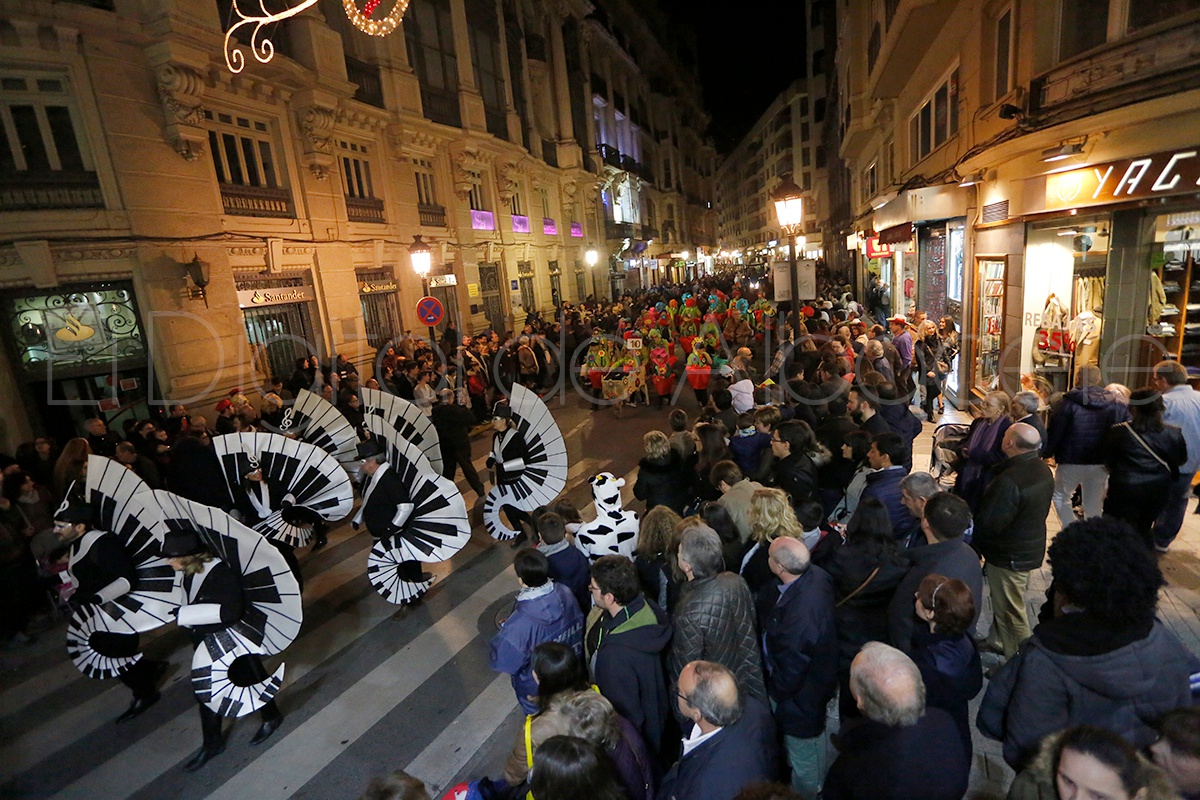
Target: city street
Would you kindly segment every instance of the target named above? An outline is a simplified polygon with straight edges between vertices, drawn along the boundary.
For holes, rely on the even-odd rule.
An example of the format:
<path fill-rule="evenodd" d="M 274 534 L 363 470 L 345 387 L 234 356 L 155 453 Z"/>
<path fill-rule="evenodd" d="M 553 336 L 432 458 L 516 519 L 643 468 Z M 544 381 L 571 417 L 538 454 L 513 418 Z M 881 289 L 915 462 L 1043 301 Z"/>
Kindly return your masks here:
<path fill-rule="evenodd" d="M 316 554 L 299 554 L 306 580 L 304 631 L 286 653 L 287 675 L 280 698 L 285 724 L 260 750 L 247 744 L 258 723 L 253 715 L 227 729 L 227 751 L 196 774 L 186 774 L 181 767 L 200 745 L 199 723 L 187 679 L 191 648 L 181 630 L 172 625 L 148 636 L 147 655 L 170 659 L 172 666 L 161 701 L 140 718 L 118 727 L 111 721 L 128 705 L 129 692 L 117 682 L 86 679 L 66 658 L 62 623 L 43 634 L 35 645 L 0 652 L 1 796 L 31 798 L 175 799 L 227 798 L 353 800 L 372 777 L 403 768 L 439 791 L 461 780 L 497 774 L 522 721 L 507 678 L 489 671 L 486 646 L 495 629 L 495 616 L 516 594 L 511 549 L 476 529 L 472 542 L 451 563 L 432 566 L 439 579 L 420 605 L 398 610 L 377 596 L 364 575 L 370 538 L 345 524 L 332 531 L 328 546 Z M 627 506 L 641 510 L 631 495 L 644 432 L 666 427 L 666 409 L 629 408 L 618 421 L 610 410 L 593 413 L 572 397 L 565 405 L 551 404 L 568 446 L 570 465 L 567 494 L 589 520 L 593 513 L 587 479 L 603 470 L 624 477 Z M 1194 652 L 1200 652 L 1200 519 L 1190 513 L 1177 544 L 1161 562 L 1169 584 L 1160 608 L 1161 616 Z M 971 798 L 1002 798 L 1012 775 L 999 757 L 999 745 L 976 735 Z M 926 468 L 933 426 L 927 423 L 916 447 L 916 469 Z M 1046 566 L 1034 576 L 1028 601 L 1034 613 L 1050 575 Z M 480 436 L 473 443 L 476 466 L 482 470 L 491 437 Z M 458 485 L 470 503 L 475 497 L 461 480 Z"/>

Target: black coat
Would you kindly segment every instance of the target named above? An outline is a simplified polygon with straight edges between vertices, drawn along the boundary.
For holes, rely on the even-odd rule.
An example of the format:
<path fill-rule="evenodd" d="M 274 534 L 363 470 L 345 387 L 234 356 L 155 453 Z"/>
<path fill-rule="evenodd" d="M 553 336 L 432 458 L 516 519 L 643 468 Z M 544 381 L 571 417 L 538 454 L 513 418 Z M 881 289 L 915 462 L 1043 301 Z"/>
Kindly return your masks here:
<path fill-rule="evenodd" d="M 643 458 L 639 461 L 639 474 L 633 490 L 635 497 L 645 502 L 646 511 L 663 504 L 681 515 L 686 505 L 693 499 L 693 484 L 691 474 L 687 471 L 678 451 L 671 449 L 668 458 L 665 462 Z"/>
<path fill-rule="evenodd" d="M 856 470 L 856 466 L 853 461 L 843 456 L 842 447 L 848 435 L 859 428 L 848 416 L 830 416 L 825 418 L 813 429 L 817 439 L 831 454 L 831 461 L 819 471 L 819 485 L 824 489 L 834 489 L 843 492 L 850 482 Z"/>
<path fill-rule="evenodd" d="M 89 533 L 71 543 L 70 548 L 74 561 L 70 565 L 70 571 L 76 586 L 75 596 L 81 600 L 88 600 L 113 582 L 123 578 L 129 582 L 131 591 L 137 588 L 138 582 L 135 566 L 128 552 L 114 534 L 102 533 L 92 538 Z M 82 551 L 82 556 L 77 555 Z"/>
<path fill-rule="evenodd" d="M 746 582 L 752 594 L 757 595 L 761 588 L 773 578 L 769 565 L 769 546 L 760 544 L 756 540 L 752 539 L 747 542 L 739 545 L 739 553 L 736 563 L 725 565 L 731 570 L 736 570 Z M 746 561 L 746 557 L 753 548 L 753 553 Z"/>
<path fill-rule="evenodd" d="M 993 469 L 993 479 L 984 493 L 975 520 L 972 545 L 986 560 L 1008 570 L 1027 571 L 1039 568 L 1044 560 L 1046 544 L 1046 521 L 1054 491 L 1054 478 L 1049 467 L 1040 459 L 1037 452 L 1028 452 L 1006 460 Z"/>
<path fill-rule="evenodd" d="M 747 784 L 757 781 L 773 781 L 777 778 L 779 753 L 774 722 L 765 704 L 753 697 L 744 696 L 745 708 L 740 719 L 694 749 L 673 766 L 665 776 L 658 794 L 659 800 L 733 800 Z"/>
<path fill-rule="evenodd" d="M 888 557 L 876 557 L 863 547 L 846 544 L 840 547 L 826 568 L 834 580 L 836 596 L 840 600 L 846 598 L 863 584 L 875 569 L 880 569 L 864 588 L 835 610 L 842 671 L 848 672 L 851 661 L 865 643 L 869 641 L 888 642 L 888 608 L 896 588 L 908 572 L 907 563 L 897 555 Z"/>
<path fill-rule="evenodd" d="M 912 727 L 890 727 L 868 719 L 842 733 L 839 755 L 827 775 L 822 796 L 826 800 L 960 800 L 967 792 L 971 758 L 966 752 L 954 721 L 944 710 L 928 706 L 925 715 Z"/>
<path fill-rule="evenodd" d="M 431 411 L 431 420 L 438 433 L 441 451 L 444 459 L 449 455 L 464 452 L 470 453 L 470 432 L 476 423 L 474 414 L 470 409 L 460 405 L 439 403 L 434 405 Z"/>
<path fill-rule="evenodd" d="M 937 574 L 962 581 L 970 590 L 975 603 L 975 617 L 967 632 L 974 635 L 982 604 L 983 578 L 978 554 L 960 537 L 943 542 L 937 542 L 905 551 L 902 556 L 910 563 L 908 574 L 898 586 L 889 607 L 889 641 L 895 647 L 911 655 L 914 630 L 927 627 L 924 622 L 919 622 L 915 616 L 914 595 L 923 579 L 928 575 Z"/>
<path fill-rule="evenodd" d="M 394 525 L 392 521 L 395 515 L 398 504 L 409 501 L 408 494 L 405 490 L 401 478 L 390 466 L 384 470 L 382 464 L 379 470 L 370 479 L 370 483 L 364 489 L 364 496 L 369 495 L 362 512 L 362 519 L 369 533 L 376 539 L 387 538 L 400 532 L 402 528 Z"/>
<path fill-rule="evenodd" d="M 672 616 L 674 631 L 668 662 L 668 672 L 674 681 L 686 664 L 694 660 L 706 660 L 721 663 L 735 675 L 743 693 L 765 699 L 765 689 L 762 677 L 761 650 L 756 632 L 754 600 L 744 580 L 728 571 L 709 578 L 693 580 L 686 585 Z"/>
<path fill-rule="evenodd" d="M 809 500 L 816 499 L 818 467 L 806 453 L 793 453 L 776 463 L 773 478 L 774 485 L 789 494 L 793 508 Z"/>
<path fill-rule="evenodd" d="M 973 752 L 969 716 L 969 703 L 983 688 L 983 675 L 980 655 L 970 635 L 948 636 L 931 631 L 924 624 L 913 637 L 914 648 L 912 656 L 920 671 L 926 688 L 926 706 L 943 709 L 953 718 L 962 738 L 968 757 Z"/>
<path fill-rule="evenodd" d="M 244 613 L 245 603 L 239 578 L 225 561 L 217 559 L 206 564 L 204 573 L 183 576 L 183 588 L 187 601 L 186 605 L 216 604 L 220 606 L 220 621 L 215 623 L 191 626 L 190 631 L 194 642 L 200 641 L 204 635 L 221 631 L 239 621 Z"/>
<path fill-rule="evenodd" d="M 1104 459 L 1102 444 L 1104 435 L 1112 425 L 1129 419 L 1129 412 L 1126 406 L 1116 401 L 1111 393 L 1099 386 L 1089 386 L 1075 389 L 1066 393 L 1053 409 L 1050 416 L 1044 453 L 1046 457 L 1053 458 L 1060 464 L 1102 464 Z"/>
<path fill-rule="evenodd" d="M 1161 430 L 1142 430 L 1135 433 L 1128 423 L 1119 423 L 1105 433 L 1102 444 L 1104 461 L 1109 473 L 1108 492 L 1138 495 L 1146 492 L 1162 493 L 1179 474 L 1179 468 L 1188 460 L 1187 446 L 1180 428 L 1165 424 Z M 1150 448 L 1158 458 L 1151 454 L 1142 442 Z"/>
<path fill-rule="evenodd" d="M 492 451 L 487 460 L 488 469 L 494 469 L 495 485 L 513 484 L 520 479 L 521 471 L 509 473 L 504 469 L 503 464 L 516 459 L 527 460 L 529 455 L 528 445 L 519 430 L 514 427 L 505 431 L 499 431 L 494 434 Z M 500 459 L 496 458 L 498 452 Z"/>
<path fill-rule="evenodd" d="M 779 578 L 773 578 L 758 592 L 757 605 L 758 617 L 764 643 L 767 691 L 775 705 L 775 720 L 784 734 L 804 738 L 816 737 L 825 729 L 826 706 L 836 693 L 838 684 L 838 644 L 834 613 L 834 588 L 832 578 L 819 567 L 811 566 L 806 572 L 790 584 L 781 595 Z"/>

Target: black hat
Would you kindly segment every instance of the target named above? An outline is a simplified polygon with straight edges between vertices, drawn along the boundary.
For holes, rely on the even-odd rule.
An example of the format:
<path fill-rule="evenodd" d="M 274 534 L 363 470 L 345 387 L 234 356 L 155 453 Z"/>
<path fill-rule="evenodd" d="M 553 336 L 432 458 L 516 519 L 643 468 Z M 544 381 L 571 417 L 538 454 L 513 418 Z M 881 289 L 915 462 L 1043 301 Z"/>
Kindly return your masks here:
<path fill-rule="evenodd" d="M 361 442 L 357 445 L 357 454 L 360 459 L 365 459 L 383 455 L 385 451 L 384 445 L 379 439 L 372 437 L 365 441 Z"/>
<path fill-rule="evenodd" d="M 500 401 L 495 404 L 492 412 L 494 417 L 507 419 L 512 417 L 512 410 L 508 403 L 503 401 Z"/>
<path fill-rule="evenodd" d="M 160 551 L 162 558 L 177 558 L 184 557 L 207 551 L 207 547 L 193 530 L 169 530 L 165 535 L 163 544 Z"/>

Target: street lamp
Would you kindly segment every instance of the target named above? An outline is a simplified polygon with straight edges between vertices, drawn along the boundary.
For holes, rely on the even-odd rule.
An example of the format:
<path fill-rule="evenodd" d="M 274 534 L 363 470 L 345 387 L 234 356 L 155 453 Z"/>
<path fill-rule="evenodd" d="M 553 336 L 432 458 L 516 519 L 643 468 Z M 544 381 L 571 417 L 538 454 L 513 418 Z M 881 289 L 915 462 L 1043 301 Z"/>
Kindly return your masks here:
<path fill-rule="evenodd" d="M 431 247 L 423 241 L 421 235 L 415 235 L 413 243 L 408 248 L 412 268 L 422 282 L 422 297 L 429 296 L 429 274 L 431 270 Z M 432 348 L 435 337 L 435 331 L 433 326 L 428 326 L 430 340 Z"/>
<path fill-rule="evenodd" d="M 796 322 L 800 322 L 798 311 L 800 302 L 795 237 L 801 233 L 803 226 L 803 199 L 800 188 L 794 183 L 791 175 L 785 175 L 782 181 L 772 195 L 779 224 L 788 241 L 789 265 L 791 289 L 791 302 Z M 793 332 L 797 327 L 793 326 Z"/>
<path fill-rule="evenodd" d="M 599 255 L 595 249 L 591 249 L 585 252 L 585 260 L 589 267 L 594 267 L 598 263 Z"/>

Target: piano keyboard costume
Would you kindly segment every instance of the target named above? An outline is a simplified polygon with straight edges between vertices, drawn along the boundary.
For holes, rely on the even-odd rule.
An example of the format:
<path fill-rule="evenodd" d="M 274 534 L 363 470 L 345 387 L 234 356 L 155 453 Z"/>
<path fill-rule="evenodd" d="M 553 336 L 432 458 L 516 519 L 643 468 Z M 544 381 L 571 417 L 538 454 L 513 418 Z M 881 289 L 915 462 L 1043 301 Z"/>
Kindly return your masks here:
<path fill-rule="evenodd" d="M 565 486 L 568 468 L 566 451 L 562 435 L 548 408 L 537 395 L 519 384 L 514 384 L 508 407 L 498 406 L 499 414 L 509 414 L 509 428 L 495 433 L 488 466 L 494 470 L 494 485 L 484 501 L 483 515 L 486 529 L 495 539 L 508 540 L 519 533 L 503 524 L 499 513 L 506 505 L 526 513 L 553 501 Z"/>
<path fill-rule="evenodd" d="M 214 437 L 213 446 L 234 497 L 248 507 L 253 529 L 292 548 L 308 545 L 315 521 L 336 522 L 348 516 L 353 508 L 353 491 L 348 473 L 335 458 L 315 445 L 271 433 L 241 433 Z M 245 476 L 261 469 L 261 481 L 248 480 Z"/>
<path fill-rule="evenodd" d="M 294 436 L 327 452 L 340 463 L 347 465 L 356 460 L 356 448 L 359 438 L 354 427 L 338 409 L 319 395 L 301 389 L 292 406 L 286 409 L 277 431 L 281 435 Z"/>
<path fill-rule="evenodd" d="M 356 525 L 364 523 L 376 541 L 368 558 L 368 578 L 383 598 L 394 604 L 412 603 L 429 588 L 430 582 L 423 578 L 420 562 L 446 561 L 465 546 L 471 534 L 465 502 L 454 483 L 435 472 L 422 451 L 399 436 L 395 430 L 368 419 L 368 429 L 377 425 L 377 436 L 359 448 L 363 458 L 386 457 L 386 463 L 379 464 L 373 475 L 365 475 L 362 506 L 355 520 Z"/>
<path fill-rule="evenodd" d="M 414 404 L 397 396 L 378 390 L 363 388 L 360 392 L 365 423 L 373 416 L 379 417 L 387 423 L 404 439 L 415 445 L 425 454 L 436 473 L 440 475 L 443 470 L 443 465 L 439 437 L 430 417 L 425 414 Z M 366 424 L 367 430 L 372 430 L 371 426 Z"/>

